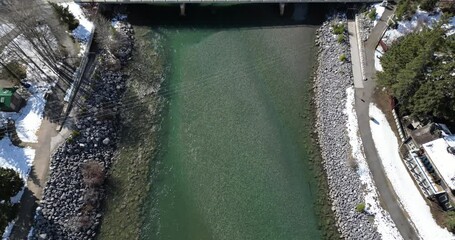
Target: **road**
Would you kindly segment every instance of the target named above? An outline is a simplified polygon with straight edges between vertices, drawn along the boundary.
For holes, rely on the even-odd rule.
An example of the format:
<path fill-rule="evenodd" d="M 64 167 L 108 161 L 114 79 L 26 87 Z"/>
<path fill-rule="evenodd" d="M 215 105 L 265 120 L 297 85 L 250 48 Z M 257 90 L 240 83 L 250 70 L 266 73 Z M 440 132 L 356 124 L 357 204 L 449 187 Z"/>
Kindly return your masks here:
<path fill-rule="evenodd" d="M 372 138 L 369 120 L 369 105 L 373 100 L 373 95 L 376 85 L 375 79 L 374 54 L 376 46 L 387 27 L 386 22 L 388 18 L 394 11 L 386 9 L 381 19 L 370 34 L 368 39 L 364 44 L 364 69 L 363 74 L 368 80 L 363 82 L 363 88 L 356 88 L 356 93 L 355 106 L 357 114 L 360 134 L 363 144 L 365 155 L 374 180 L 379 193 L 382 206 L 389 212 L 399 231 L 404 239 L 419 239 L 417 230 L 409 220 L 407 214 L 403 209 L 394 190 L 391 185 L 385 174 L 384 169 L 379 157 Z M 357 81 L 362 81 L 362 79 L 357 79 Z"/>

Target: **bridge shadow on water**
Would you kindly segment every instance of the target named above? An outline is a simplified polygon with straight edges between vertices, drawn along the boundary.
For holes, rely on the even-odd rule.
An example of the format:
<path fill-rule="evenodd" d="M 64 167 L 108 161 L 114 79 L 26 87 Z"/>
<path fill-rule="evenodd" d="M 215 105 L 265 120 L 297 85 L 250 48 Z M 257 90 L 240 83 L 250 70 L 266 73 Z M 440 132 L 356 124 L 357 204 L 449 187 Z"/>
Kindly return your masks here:
<path fill-rule="evenodd" d="M 258 28 L 280 26 L 293 26 L 297 25 L 318 26 L 324 21 L 327 14 L 335 9 L 346 8 L 346 5 L 334 3 L 312 3 L 286 4 L 285 8 L 284 15 L 280 17 L 279 5 L 276 3 L 262 3 L 258 4 L 186 4 L 186 16 L 180 16 L 180 9 L 178 4 L 163 4 L 159 5 L 145 4 L 137 4 L 123 5 L 126 9 L 130 23 L 137 26 L 159 26 L 169 28 L 176 27 L 180 28 L 185 27 L 210 28 Z"/>

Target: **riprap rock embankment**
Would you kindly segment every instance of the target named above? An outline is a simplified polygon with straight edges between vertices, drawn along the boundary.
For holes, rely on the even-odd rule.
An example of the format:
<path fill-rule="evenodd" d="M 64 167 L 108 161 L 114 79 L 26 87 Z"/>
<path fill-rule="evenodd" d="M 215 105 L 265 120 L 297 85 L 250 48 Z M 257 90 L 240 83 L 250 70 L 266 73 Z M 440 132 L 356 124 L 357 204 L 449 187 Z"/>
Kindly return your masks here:
<path fill-rule="evenodd" d="M 346 104 L 346 89 L 353 85 L 352 69 L 351 69 L 349 44 L 345 42 L 339 43 L 332 30 L 332 24 L 341 22 L 346 25 L 346 19 L 325 21 L 317 32 L 318 58 L 319 65 L 316 71 L 315 84 L 315 103 L 317 107 L 317 129 L 324 168 L 328 177 L 329 193 L 337 220 L 337 225 L 342 236 L 347 239 L 380 239 L 380 236 L 366 214 L 360 213 L 355 210 L 357 204 L 364 202 L 361 183 L 355 167 L 351 159 L 349 141 L 346 130 L 347 117 L 344 112 Z M 346 62 L 339 59 L 343 53 L 346 57 Z"/>
<path fill-rule="evenodd" d="M 92 82 L 91 87 L 93 91 L 87 98 L 80 112 L 76 115 L 75 126 L 71 137 L 62 144 L 53 155 L 51 161 L 51 170 L 48 182 L 44 190 L 43 198 L 37 209 L 33 233 L 31 239 L 60 239 L 77 240 L 94 239 L 102 216 L 100 205 L 105 193 L 104 188 L 105 175 L 111 165 L 116 148 L 120 126 L 119 111 L 122 106 L 120 101 L 125 90 L 125 82 L 128 77 L 122 70 L 121 66 L 125 64 L 132 52 L 134 35 L 131 25 L 124 23 L 116 30 L 123 35 L 122 41 L 116 50 L 116 57 L 105 49 L 101 50 L 98 75 Z"/>

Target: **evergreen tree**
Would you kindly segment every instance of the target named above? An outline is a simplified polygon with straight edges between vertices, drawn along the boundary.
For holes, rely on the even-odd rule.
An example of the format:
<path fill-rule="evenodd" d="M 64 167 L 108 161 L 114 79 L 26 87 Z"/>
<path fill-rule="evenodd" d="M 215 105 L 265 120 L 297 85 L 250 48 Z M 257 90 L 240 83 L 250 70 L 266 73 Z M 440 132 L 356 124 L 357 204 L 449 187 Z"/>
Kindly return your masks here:
<path fill-rule="evenodd" d="M 446 36 L 440 24 L 433 29 L 425 29 L 419 32 L 412 33 L 402 38 L 390 48 L 388 52 L 381 58 L 381 64 L 383 68 L 383 72 L 378 72 L 378 81 L 380 85 L 387 88 L 400 102 L 400 109 L 406 114 L 410 114 L 419 119 L 430 119 L 435 118 L 454 122 L 455 118 L 455 60 L 455 36 Z"/>

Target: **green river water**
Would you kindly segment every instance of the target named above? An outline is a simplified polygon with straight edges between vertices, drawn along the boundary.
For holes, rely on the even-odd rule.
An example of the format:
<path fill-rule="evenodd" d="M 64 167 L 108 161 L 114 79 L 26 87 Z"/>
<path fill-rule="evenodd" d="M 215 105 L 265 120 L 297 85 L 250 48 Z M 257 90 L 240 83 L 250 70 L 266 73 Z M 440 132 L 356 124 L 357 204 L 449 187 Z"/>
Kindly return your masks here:
<path fill-rule="evenodd" d="M 274 5 L 254 10 L 251 6 L 237 10 L 237 16 L 229 17 L 232 11 L 230 7 L 188 11 L 187 19 L 164 17 L 165 25 L 153 18 L 147 27 L 161 36 L 159 44 L 163 44 L 165 51 L 164 57 L 169 68 L 161 94 L 168 100 L 161 129 L 161 144 L 159 156 L 151 164 L 152 189 L 144 206 L 144 222 L 141 232 L 142 239 L 196 239 L 320 239 L 324 237 L 323 216 L 318 216 L 319 210 L 316 204 L 321 190 L 320 179 L 311 162 L 317 159 L 317 150 L 310 134 L 313 130 L 311 104 L 311 72 L 316 63 L 315 33 L 317 26 L 293 20 L 292 14 L 281 19 L 278 15 L 278 7 Z M 186 21 L 184 25 L 174 24 L 179 21 Z M 295 15 L 304 12 L 296 10 Z"/>

